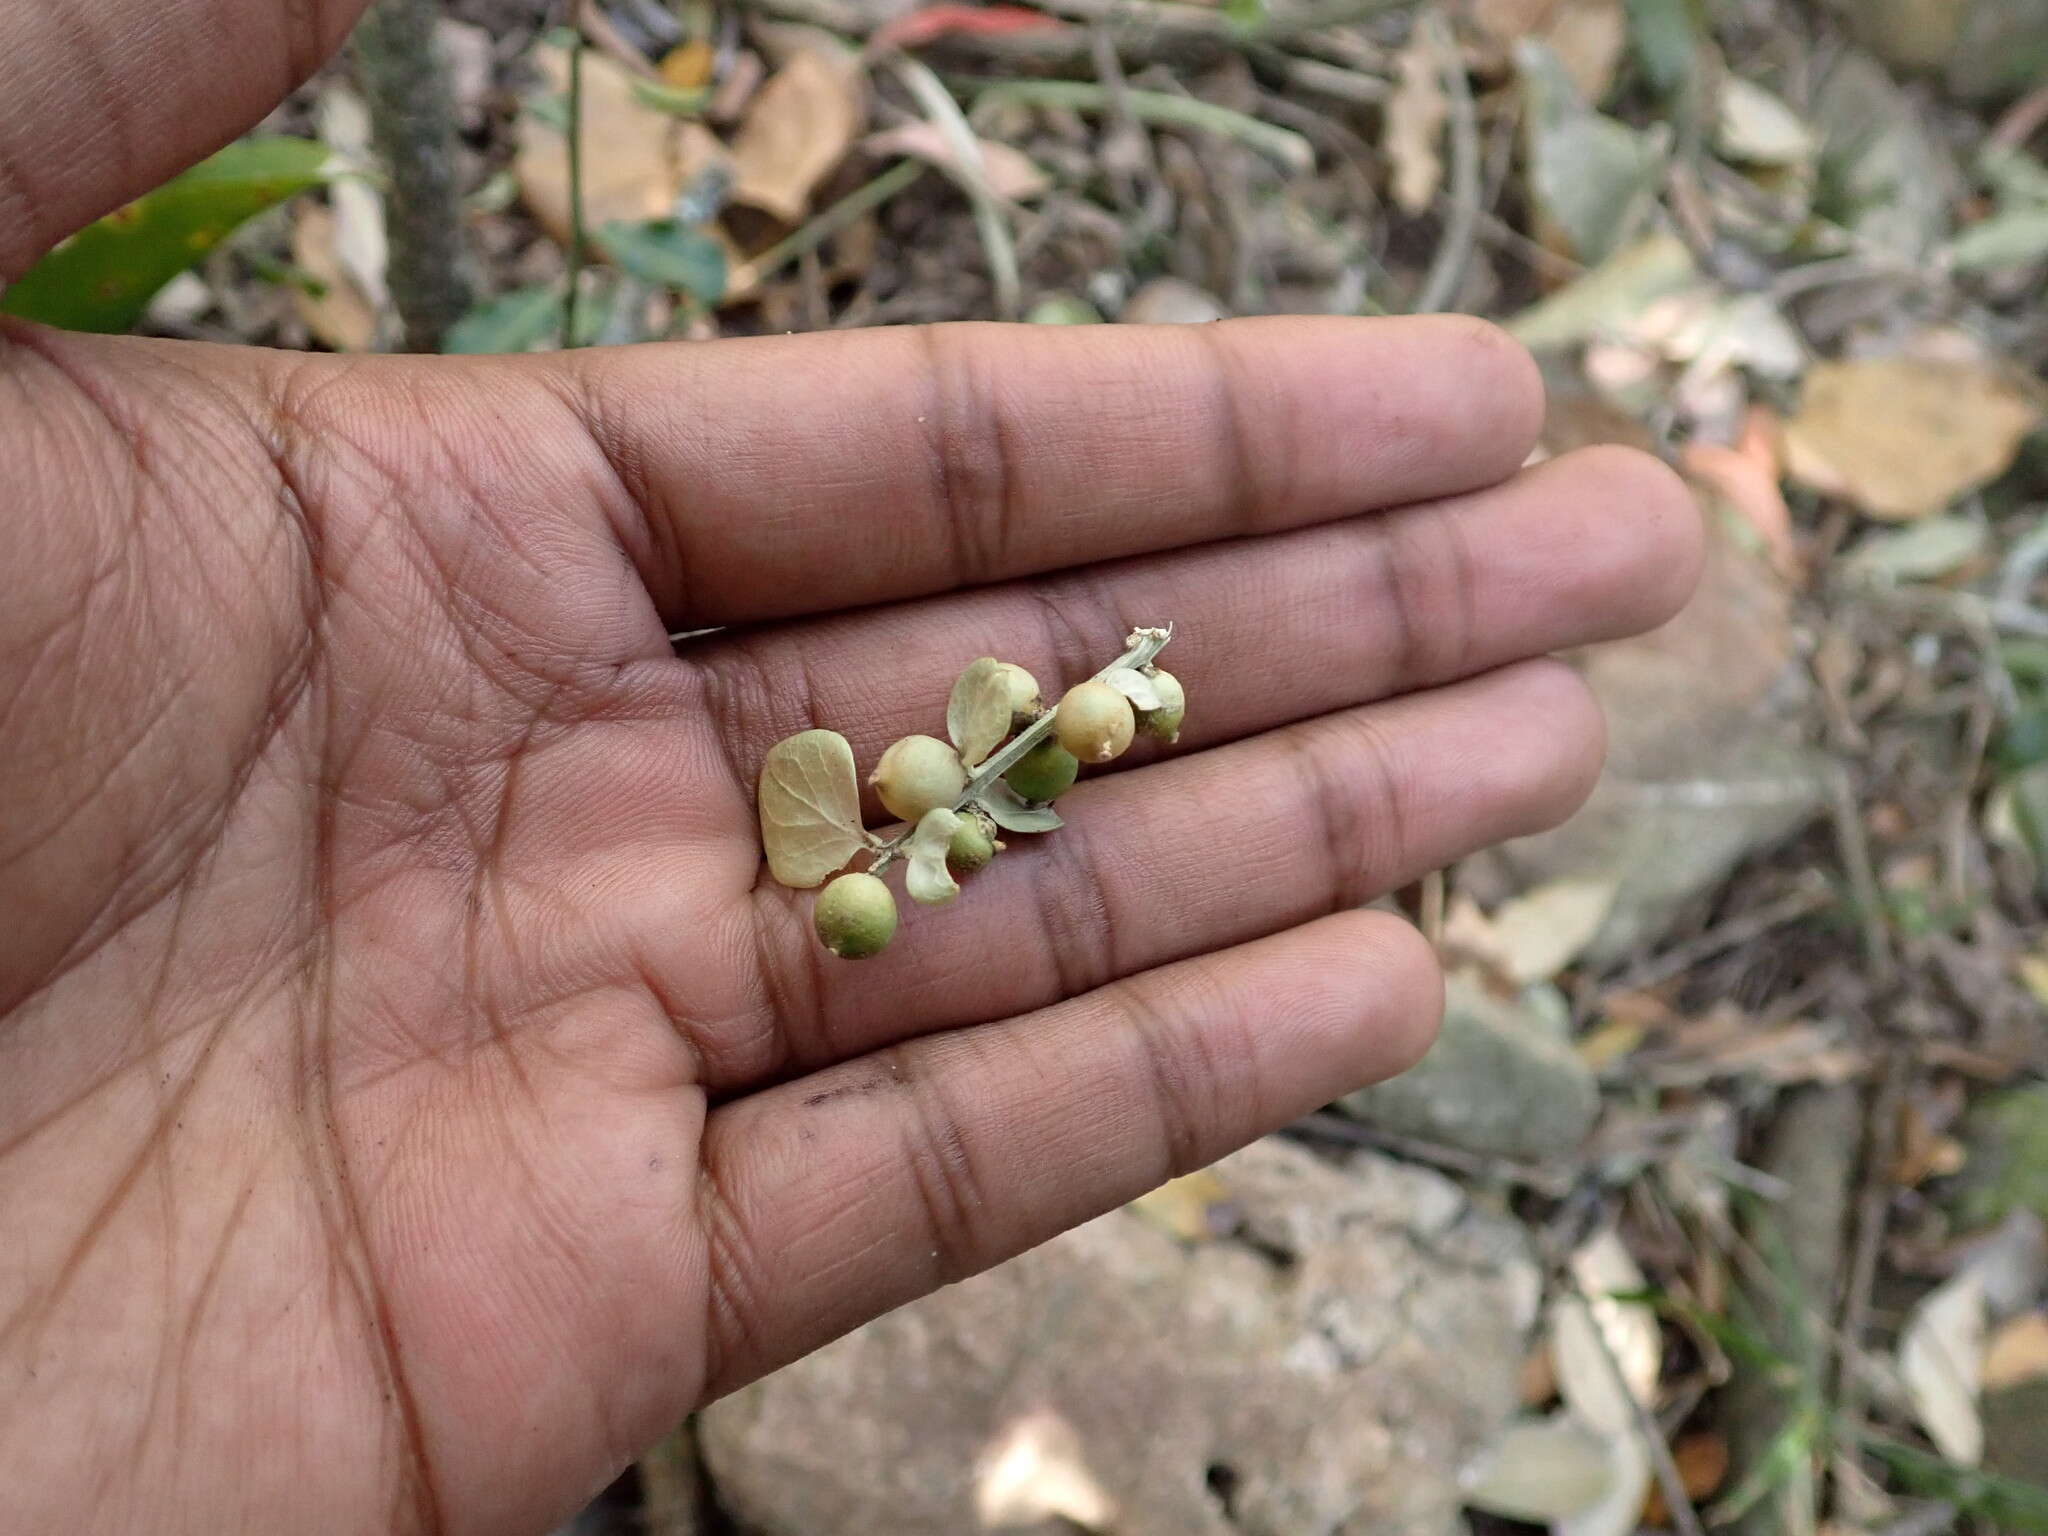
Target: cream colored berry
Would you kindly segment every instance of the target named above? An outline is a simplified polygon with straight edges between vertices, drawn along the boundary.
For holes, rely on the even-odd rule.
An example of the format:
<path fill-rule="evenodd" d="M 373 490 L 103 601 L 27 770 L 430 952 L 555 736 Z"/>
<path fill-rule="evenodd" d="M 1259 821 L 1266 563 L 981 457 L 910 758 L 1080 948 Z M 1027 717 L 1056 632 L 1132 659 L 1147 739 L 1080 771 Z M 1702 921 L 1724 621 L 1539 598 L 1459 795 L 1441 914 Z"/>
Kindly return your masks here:
<path fill-rule="evenodd" d="M 968 774 L 957 752 L 945 742 L 926 735 L 911 735 L 894 742 L 886 751 L 868 780 L 890 813 L 914 824 L 933 808 L 952 806 L 965 789 Z"/>
<path fill-rule="evenodd" d="M 1084 764 L 1106 763 L 1126 750 L 1134 738 L 1136 723 L 1132 707 L 1124 695 L 1106 683 L 1090 680 L 1071 687 L 1058 705 L 1055 730 L 1059 744 Z"/>

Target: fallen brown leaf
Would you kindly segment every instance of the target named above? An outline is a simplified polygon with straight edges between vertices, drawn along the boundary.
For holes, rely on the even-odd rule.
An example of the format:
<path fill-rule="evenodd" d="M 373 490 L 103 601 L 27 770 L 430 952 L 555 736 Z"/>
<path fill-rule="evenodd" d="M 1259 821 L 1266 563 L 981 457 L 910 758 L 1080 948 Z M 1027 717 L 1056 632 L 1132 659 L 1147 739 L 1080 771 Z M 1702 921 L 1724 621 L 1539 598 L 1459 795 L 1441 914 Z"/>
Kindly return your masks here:
<path fill-rule="evenodd" d="M 823 47 L 799 49 L 761 88 L 750 103 L 733 144 L 736 179 L 732 193 L 733 201 L 760 209 L 791 225 L 807 213 L 814 188 L 840 163 L 862 127 L 865 107 L 857 62 L 832 58 Z"/>
<path fill-rule="evenodd" d="M 336 222 L 330 210 L 315 201 L 303 202 L 292 229 L 291 244 L 293 261 L 301 270 L 324 285 L 326 292 L 318 297 L 301 289 L 293 291 L 294 308 L 310 333 L 324 345 L 339 352 L 362 352 L 374 349 L 378 333 L 378 312 L 345 269 L 336 250 Z"/>
<path fill-rule="evenodd" d="M 1728 1470 L 1730 1457 L 1727 1441 L 1716 1431 L 1700 1431 L 1682 1436 L 1671 1446 L 1672 1458 L 1687 1498 L 1695 1503 L 1708 1499 L 1718 1490 Z M 1659 1527 L 1670 1524 L 1671 1517 L 1660 1486 L 1653 1483 L 1645 1501 L 1642 1519 L 1644 1524 Z"/>
<path fill-rule="evenodd" d="M 588 52 L 583 60 L 583 210 L 586 227 L 595 228 L 611 220 L 637 221 L 668 216 L 685 180 L 679 120 L 641 102 L 632 89 L 633 74 L 608 57 Z M 514 172 L 524 202 L 548 236 L 564 245 L 572 238 L 567 138 L 560 130 L 528 112 L 519 117 Z M 536 49 L 535 57 L 548 89 L 557 95 L 567 90 L 569 65 L 563 49 Z"/>
<path fill-rule="evenodd" d="M 2014 1316 L 1995 1331 L 1988 1345 L 1982 1371 L 1982 1388 L 1988 1392 L 2016 1386 L 2048 1376 L 2048 1313 L 2036 1311 Z"/>
<path fill-rule="evenodd" d="M 1990 366 L 1963 360 L 1901 357 L 1817 364 L 1808 372 L 1801 409 L 1784 427 L 1787 468 L 1792 479 L 1822 493 L 1842 496 L 1873 517 L 1902 521 L 1928 516 L 2004 471 L 2041 414 L 2034 403 Z"/>

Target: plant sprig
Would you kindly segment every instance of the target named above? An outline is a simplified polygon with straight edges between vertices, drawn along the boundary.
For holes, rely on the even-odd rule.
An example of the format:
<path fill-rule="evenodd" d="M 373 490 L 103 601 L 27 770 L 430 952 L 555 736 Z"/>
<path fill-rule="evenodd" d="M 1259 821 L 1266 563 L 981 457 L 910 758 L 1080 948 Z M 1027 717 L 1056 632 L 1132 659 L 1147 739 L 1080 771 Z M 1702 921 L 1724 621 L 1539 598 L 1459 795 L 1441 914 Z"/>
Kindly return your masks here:
<path fill-rule="evenodd" d="M 853 752 L 845 737 L 828 729 L 810 729 L 777 743 L 763 760 L 758 806 L 771 876 L 797 889 L 825 885 L 813 915 L 821 941 L 842 957 L 858 958 L 880 952 L 897 928 L 896 900 L 880 877 L 898 862 L 908 863 L 908 893 L 922 905 L 946 905 L 958 895 L 957 876 L 983 868 L 1003 847 L 996 832 L 1041 833 L 1063 825 L 1049 803 L 1073 783 L 1082 762 L 1103 764 L 1123 752 L 1140 729 L 1169 741 L 1177 738 L 1186 698 L 1179 682 L 1154 664 L 1171 637 L 1171 627 L 1134 629 L 1122 654 L 1045 708 L 1035 679 L 1021 667 L 985 656 L 971 663 L 954 684 L 945 715 L 948 740 L 914 734 L 892 744 L 869 777 L 885 807 L 908 825 L 894 837 L 883 838 L 863 826 Z M 863 851 L 872 856 L 865 871 L 846 872 Z"/>

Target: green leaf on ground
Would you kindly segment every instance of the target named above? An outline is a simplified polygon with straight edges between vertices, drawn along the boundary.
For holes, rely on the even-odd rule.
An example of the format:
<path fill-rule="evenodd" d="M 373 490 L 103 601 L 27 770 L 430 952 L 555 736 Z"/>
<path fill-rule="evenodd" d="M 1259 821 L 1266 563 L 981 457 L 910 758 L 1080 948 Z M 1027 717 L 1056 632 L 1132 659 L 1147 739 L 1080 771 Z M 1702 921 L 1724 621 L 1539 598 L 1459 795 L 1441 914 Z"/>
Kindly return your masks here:
<path fill-rule="evenodd" d="M 681 290 L 707 305 L 716 304 L 724 295 L 727 278 L 726 256 L 718 242 L 701 230 L 668 218 L 643 221 L 610 221 L 598 232 L 598 244 L 620 269 L 650 285 Z"/>
<path fill-rule="evenodd" d="M 0 311 L 34 321 L 81 331 L 116 332 L 132 328 L 160 289 L 220 245 L 247 220 L 299 193 L 331 179 L 341 167 L 328 147 L 316 141 L 268 135 L 238 142 L 61 243 L 0 297 Z"/>

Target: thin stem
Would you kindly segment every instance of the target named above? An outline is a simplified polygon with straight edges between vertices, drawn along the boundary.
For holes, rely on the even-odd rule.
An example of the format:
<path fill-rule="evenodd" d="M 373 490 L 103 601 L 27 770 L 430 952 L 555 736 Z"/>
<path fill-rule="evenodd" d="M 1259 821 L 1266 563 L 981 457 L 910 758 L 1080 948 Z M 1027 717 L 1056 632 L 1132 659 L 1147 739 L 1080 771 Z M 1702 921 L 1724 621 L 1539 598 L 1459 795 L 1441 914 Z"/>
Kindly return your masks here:
<path fill-rule="evenodd" d="M 567 280 L 562 309 L 561 348 L 570 349 L 576 346 L 581 276 L 586 260 L 587 241 L 583 197 L 583 124 L 582 103 L 584 54 L 586 46 L 582 0 L 571 0 L 570 10 L 573 34 L 569 67 L 567 143 L 571 238 L 567 259 Z"/>
<path fill-rule="evenodd" d="M 890 60 L 892 68 L 950 148 L 952 165 L 944 167 L 968 198 L 989 265 L 999 318 L 1015 319 L 1021 303 L 1018 261 L 1004 208 L 989 185 L 978 140 L 960 108 L 939 78 L 924 63 L 899 52 Z"/>
<path fill-rule="evenodd" d="M 970 776 L 967 784 L 951 808 L 957 813 L 966 809 L 992 784 L 1053 731 L 1057 716 L 1057 706 L 1047 711 L 986 760 Z M 1171 628 L 1139 628 L 1128 637 L 1129 649 L 1092 676 L 1095 681 L 1105 680 L 1110 673 L 1124 668 L 1142 668 L 1154 660 L 1171 639 Z M 877 872 L 894 858 L 915 830 L 914 825 L 896 838 L 878 845 L 878 861 L 870 872 Z"/>
<path fill-rule="evenodd" d="M 1480 207 L 1480 143 L 1475 108 L 1464 60 L 1440 17 L 1433 13 L 1421 20 L 1432 51 L 1437 55 L 1449 106 L 1449 134 L 1451 147 L 1450 208 L 1440 243 L 1416 306 L 1417 313 L 1438 313 L 1450 307 L 1463 283 L 1469 266 Z"/>
<path fill-rule="evenodd" d="M 765 280 L 782 268 L 867 213 L 878 208 L 921 178 L 930 167 L 924 162 L 906 159 L 889 168 L 735 271 L 732 286 L 736 289 Z"/>
<path fill-rule="evenodd" d="M 1162 92 L 1132 89 L 1122 93 L 1122 103 L 1134 118 L 1155 124 L 1218 133 L 1262 153 L 1290 172 L 1305 173 L 1314 168 L 1315 150 L 1303 135 L 1202 100 Z M 1019 80 L 1001 82 L 984 87 L 975 98 L 974 112 L 978 116 L 986 105 L 1001 102 L 1060 108 L 1089 113 L 1105 113 L 1111 109 L 1111 92 L 1098 81 Z"/>

